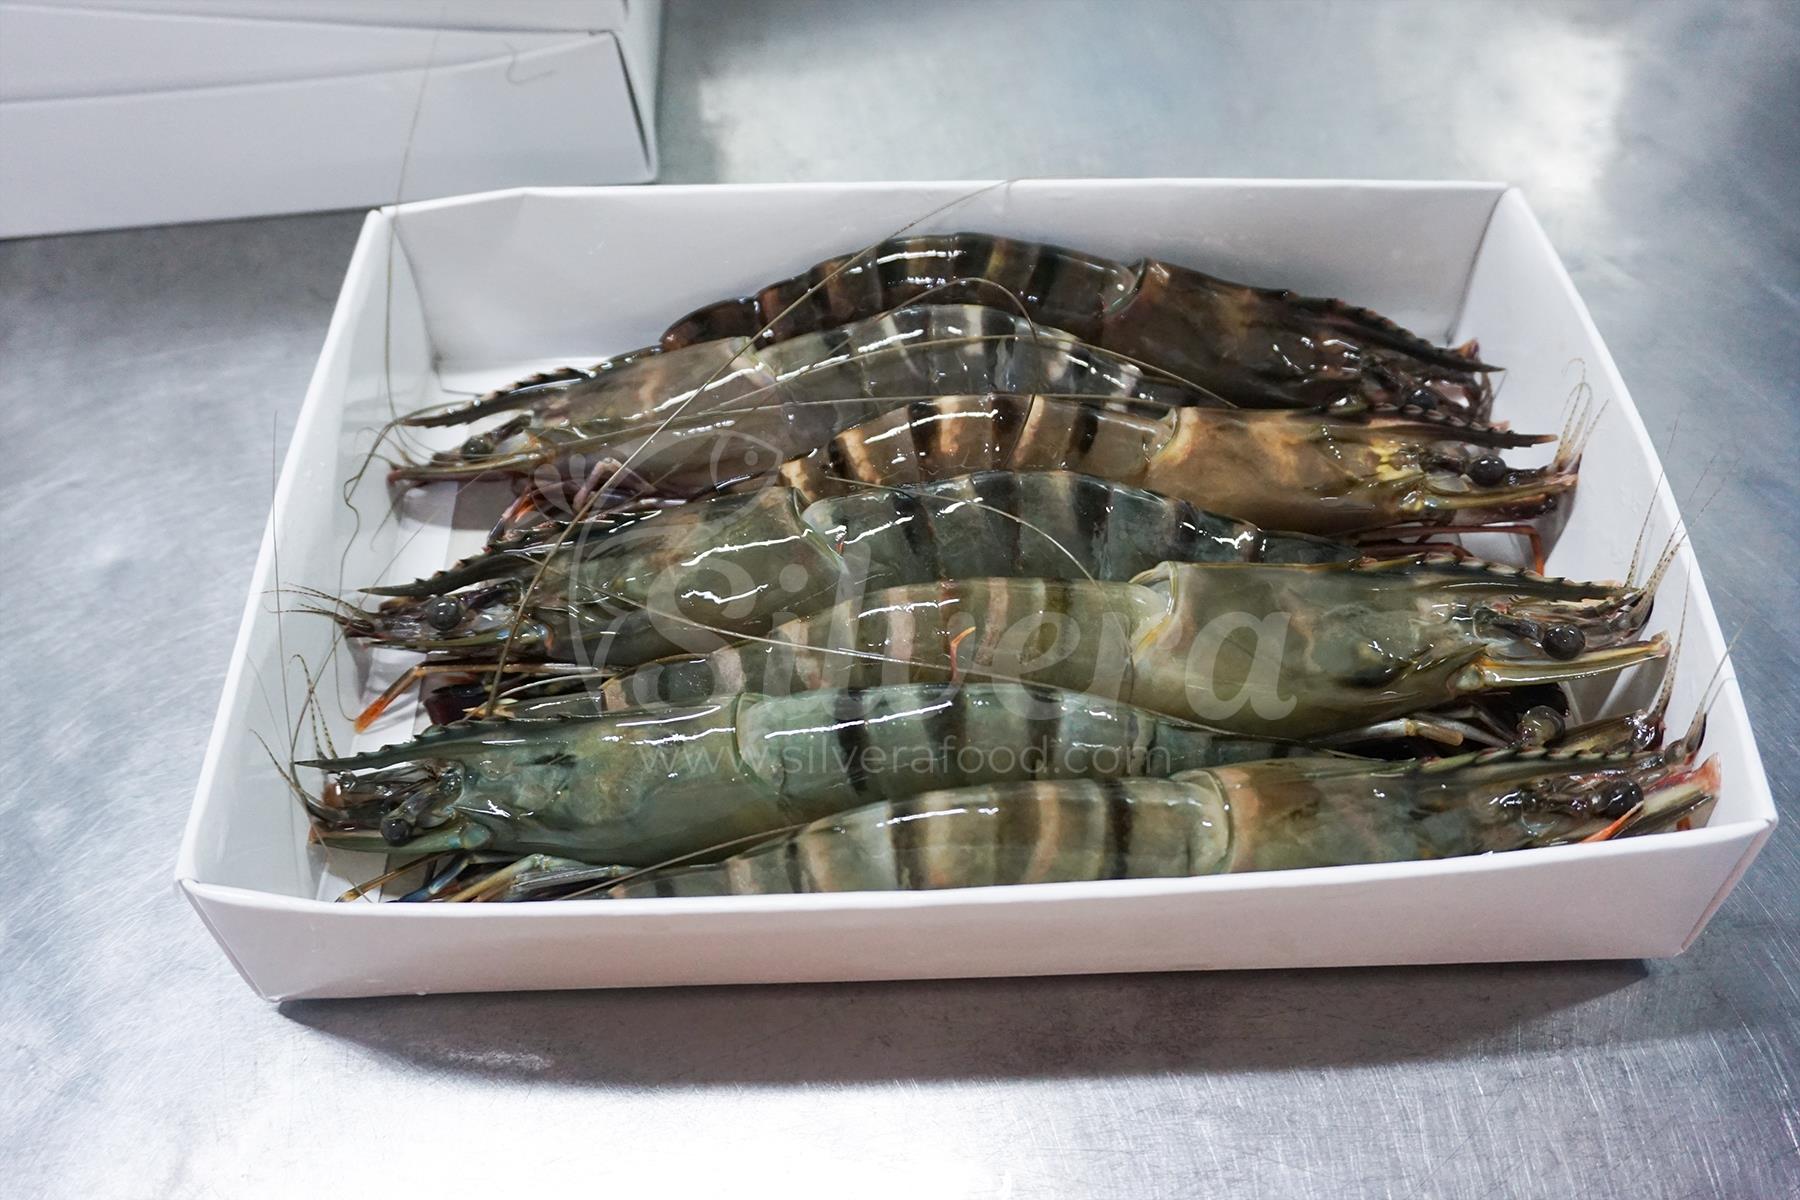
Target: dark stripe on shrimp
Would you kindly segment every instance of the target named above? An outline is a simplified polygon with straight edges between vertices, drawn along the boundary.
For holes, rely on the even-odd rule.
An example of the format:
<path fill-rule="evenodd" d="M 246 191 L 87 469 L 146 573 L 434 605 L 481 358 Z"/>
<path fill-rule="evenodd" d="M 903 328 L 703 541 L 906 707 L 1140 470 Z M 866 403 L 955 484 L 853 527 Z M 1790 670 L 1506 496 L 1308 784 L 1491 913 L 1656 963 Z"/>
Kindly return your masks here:
<path fill-rule="evenodd" d="M 1094 562 L 1104 562 L 1108 533 L 1113 512 L 1114 490 L 1087 477 L 1073 477 L 1067 482 L 1072 491 L 1065 502 L 1073 518 L 1073 525 L 1084 542 L 1079 552 L 1084 558 Z"/>
<path fill-rule="evenodd" d="M 839 435 L 831 439 L 827 444 L 826 450 L 827 468 L 830 474 L 836 480 L 859 478 L 850 462 L 846 449 L 846 435 Z"/>
<path fill-rule="evenodd" d="M 818 361 L 827 362 L 849 354 L 853 352 L 853 340 L 849 328 L 831 325 L 814 332 L 819 346 Z"/>
<path fill-rule="evenodd" d="M 852 256 L 843 256 L 820 264 L 814 268 L 815 281 L 820 287 L 819 294 L 826 319 L 834 323 L 846 323 L 862 317 L 866 311 L 880 311 L 879 296 L 871 297 L 877 306 L 866 310 L 860 292 L 864 284 L 864 272 L 855 264 Z"/>
<path fill-rule="evenodd" d="M 1128 787 L 1124 780 L 1109 778 L 1101 781 L 1100 785 L 1107 812 L 1109 856 L 1108 878 L 1126 878 L 1130 868 L 1129 859 L 1134 815 Z"/>
<path fill-rule="evenodd" d="M 720 302 L 697 310 L 670 327 L 661 338 L 661 349 L 672 350 L 701 342 L 736 336 L 748 336 L 764 323 L 755 297 L 744 297 Z"/>
<path fill-rule="evenodd" d="M 892 307 L 907 303 L 920 289 L 916 279 L 920 273 L 915 269 L 914 255 L 905 252 L 905 242 L 888 242 L 874 252 L 875 262 L 874 267 L 882 289 L 883 301 Z"/>
<path fill-rule="evenodd" d="M 932 512 L 916 493 L 905 491 L 895 491 L 888 494 L 902 536 L 910 552 L 928 568 L 934 576 L 938 574 L 938 555 L 935 543 L 935 530 L 932 526 Z"/>
<path fill-rule="evenodd" d="M 935 461 L 942 452 L 941 443 L 945 422 L 938 417 L 943 410 L 941 405 L 929 400 L 922 400 L 909 403 L 907 410 L 908 429 L 914 450 L 915 461 L 923 467 Z"/>
<path fill-rule="evenodd" d="M 897 820 L 897 816 L 915 814 L 921 811 L 915 798 L 889 803 L 889 818 L 885 824 L 897 884 L 902 889 L 911 890 L 921 887 L 929 872 L 920 870 L 921 842 L 928 819 Z"/>
<path fill-rule="evenodd" d="M 805 872 L 800 861 L 798 837 L 790 835 L 785 841 L 783 852 L 783 863 L 789 889 L 796 894 L 813 890 L 807 885 Z"/>
<path fill-rule="evenodd" d="M 963 293 L 959 298 L 973 303 L 989 305 L 1009 311 L 1013 310 L 998 289 L 987 285 L 987 280 L 1006 284 L 1007 257 L 1003 243 L 986 235 L 974 234 L 958 234 L 947 240 L 951 252 L 943 267 L 943 276 L 965 281 L 957 291 Z"/>
<path fill-rule="evenodd" d="M 988 407 L 992 415 L 992 425 L 996 450 L 995 466 L 1000 467 L 1008 466 L 1016 449 L 1019 436 L 1029 414 L 1029 406 L 1036 401 L 1023 401 L 1016 396 L 989 396 Z"/>
<path fill-rule="evenodd" d="M 1074 416 L 1072 434 L 1074 448 L 1079 455 L 1084 457 L 1092 450 L 1100 431 L 1100 410 L 1096 404 L 1081 403 L 1077 406 Z"/>
<path fill-rule="evenodd" d="M 867 724 L 869 717 L 865 691 L 861 689 L 842 689 L 832 701 L 832 718 L 839 752 L 842 757 L 847 783 L 854 794 L 863 798 L 876 791 L 868 766 L 869 741 Z"/>
<path fill-rule="evenodd" d="M 1023 289 L 1025 301 L 1036 317 L 1039 307 L 1055 286 L 1058 273 L 1061 266 L 1060 257 L 1041 244 L 1033 243 L 1013 243 L 1033 256 L 1031 270 Z"/>
<path fill-rule="evenodd" d="M 1063 722 L 1071 716 L 1062 703 L 1062 696 L 1057 690 L 1039 685 L 1025 685 L 1028 698 L 1024 753 L 1034 756 L 1028 766 L 1030 779 L 1061 778 L 1066 772 L 1057 761 L 1067 740 L 1063 733 Z"/>
<path fill-rule="evenodd" d="M 968 488 L 983 507 L 999 515 L 989 519 L 988 526 L 998 529 L 1004 548 L 1004 555 L 1000 562 L 1017 562 L 1023 528 L 1018 521 L 1007 518 L 1021 516 L 1019 474 L 1007 471 L 989 471 L 974 474 L 967 479 Z"/>
<path fill-rule="evenodd" d="M 958 753 L 967 736 L 968 694 L 955 684 L 947 684 L 927 690 L 929 708 L 924 715 L 923 728 L 925 743 L 932 757 L 934 773 L 941 778 L 950 778 L 952 769 L 959 761 Z M 955 778 L 955 785 L 960 786 L 964 781 L 959 773 Z"/>

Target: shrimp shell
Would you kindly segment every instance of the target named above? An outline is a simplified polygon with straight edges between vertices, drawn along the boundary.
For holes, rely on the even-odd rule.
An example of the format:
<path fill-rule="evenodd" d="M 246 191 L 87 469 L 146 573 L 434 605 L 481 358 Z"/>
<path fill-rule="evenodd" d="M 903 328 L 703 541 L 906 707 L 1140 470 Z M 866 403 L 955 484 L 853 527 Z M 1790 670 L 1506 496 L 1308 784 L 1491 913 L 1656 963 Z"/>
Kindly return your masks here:
<path fill-rule="evenodd" d="M 769 447 L 795 447 L 793 454 L 821 444 L 835 432 L 918 397 L 992 391 L 1047 392 L 1170 405 L 1223 405 L 1224 401 L 1169 382 L 1157 372 L 1011 314 L 976 305 L 913 306 L 770 346 L 754 347 L 741 338 L 704 343 L 663 354 L 637 351 L 589 369 L 541 376 L 447 411 L 430 410 L 405 419 L 412 426 L 458 425 L 501 414 L 515 414 L 502 427 L 473 435 L 461 448 L 395 467 L 390 479 L 410 482 L 529 474 L 592 454 L 615 459 L 652 478 L 688 478 L 692 488 L 729 478 L 738 453 L 764 455 Z M 715 474 L 701 483 L 689 477 L 703 468 Z"/>
<path fill-rule="evenodd" d="M 1165 564 L 1129 583 L 971 578 L 888 589 L 777 627 L 770 636 L 693 657 L 668 659 L 607 681 L 595 695 L 566 698 L 561 709 L 596 703 L 610 707 L 750 690 L 779 694 L 812 688 L 965 677 L 1022 680 L 1083 691 L 1249 736 L 1304 739 L 1349 734 L 1490 689 L 1558 682 L 1611 672 L 1667 654 L 1663 640 L 1633 641 L 1649 612 L 1648 596 L 1630 587 L 1550 579 L 1492 565 L 1418 558 L 1345 565 Z"/>
<path fill-rule="evenodd" d="M 594 522 L 556 548 L 514 546 L 490 552 L 413 583 L 368 590 L 398 598 L 377 609 L 342 616 L 351 635 L 416 649 L 484 653 L 520 636 L 512 630 L 516 592 L 549 560 L 543 579 L 526 604 L 525 623 L 539 638 L 521 657 L 585 657 L 622 667 L 720 641 L 720 637 L 763 635 L 780 619 L 825 608 L 873 588 L 1007 572 L 1051 578 L 1126 580 L 1164 561 L 1344 562 L 1358 557 L 1350 546 L 1299 535 L 1272 533 L 1146 491 L 1069 473 L 992 471 L 898 489 L 827 495 L 808 504 L 802 489 L 767 488 L 620 519 L 610 528 Z M 426 617 L 443 597 L 458 605 L 456 626 L 432 626 Z"/>
<path fill-rule="evenodd" d="M 883 688 L 828 690 L 787 697 L 740 695 L 694 705 L 655 705 L 584 720 L 471 722 L 440 728 L 385 750 L 300 764 L 327 771 L 332 780 L 311 811 L 330 827 L 326 844 L 422 853 L 463 850 L 556 854 L 591 862 L 642 865 L 828 815 L 856 804 L 942 788 L 1047 778 L 1107 778 L 1171 772 L 1295 752 L 1283 743 L 1239 738 L 1087 696 L 1012 684 L 917 684 Z"/>
<path fill-rule="evenodd" d="M 1665 829 L 1684 817 L 1703 820 L 1720 787 L 1716 759 L 1693 769 L 1690 758 L 1671 761 L 1666 756 L 1549 756 L 1508 752 L 1421 763 L 1372 764 L 1302 758 L 1242 764 L 1181 773 L 1168 780 L 1046 781 L 929 792 L 908 799 L 870 803 L 770 837 L 712 864 L 668 866 L 631 875 L 598 892 L 611 899 L 819 892 L 918 890 L 1110 879 L 1164 878 L 1446 858 L 1545 846 L 1604 836 L 1631 836 Z"/>
<path fill-rule="evenodd" d="M 773 343 L 838 326 L 926 298 L 936 303 L 969 302 L 1015 310 L 1091 344 L 1164 369 L 1174 376 L 1237 404 L 1252 407 L 1321 407 L 1349 401 L 1373 409 L 1444 408 L 1473 420 L 1486 421 L 1493 397 L 1484 375 L 1496 369 L 1473 358 L 1473 350 L 1442 349 L 1364 307 L 1235 283 L 1150 258 L 1128 265 L 1062 247 L 977 233 L 899 237 L 864 252 L 826 260 L 799 275 L 765 286 L 749 296 L 705 306 L 672 325 L 660 342 L 665 351 L 720 338 L 754 337 L 759 345 Z"/>
<path fill-rule="evenodd" d="M 1147 489 L 1262 526 L 1332 537 L 1412 523 L 1443 524 L 1526 517 L 1546 511 L 1576 483 L 1576 464 L 1563 457 L 1539 470 L 1505 468 L 1484 484 L 1470 477 L 1481 451 L 1540 443 L 1548 438 L 1473 427 L 1439 416 L 1344 418 L 1322 414 L 1188 407 L 1161 411 L 1112 411 L 1071 397 L 987 395 L 921 400 L 842 431 L 818 449 L 782 464 L 782 480 L 814 495 L 860 483 L 904 485 L 978 469 L 1071 470 Z"/>

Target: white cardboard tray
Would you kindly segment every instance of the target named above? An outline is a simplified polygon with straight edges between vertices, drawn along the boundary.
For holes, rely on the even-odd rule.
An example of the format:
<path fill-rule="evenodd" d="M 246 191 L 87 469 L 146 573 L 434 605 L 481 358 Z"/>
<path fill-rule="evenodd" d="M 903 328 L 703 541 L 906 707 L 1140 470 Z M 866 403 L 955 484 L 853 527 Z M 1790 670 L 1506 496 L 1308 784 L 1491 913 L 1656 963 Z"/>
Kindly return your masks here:
<path fill-rule="evenodd" d="M 0 181 L 0 237 L 360 206 L 526 183 L 618 183 L 647 181 L 656 175 L 654 107 L 660 0 L 569 0 L 525 6 L 372 3 L 367 0 L 0 0 Z"/>
<path fill-rule="evenodd" d="M 978 184 L 934 183 L 523 190 L 412 204 L 368 215 L 286 460 L 176 871 L 179 886 L 252 986 L 269 999 L 439 991 L 1667 956 L 1694 940 L 1771 831 L 1777 815 L 1730 668 L 1711 710 L 1705 752 L 1721 757 L 1724 793 L 1708 828 L 1639 839 L 1419 864 L 1373 865 L 1186 880 L 1123 881 L 918 893 L 454 906 L 327 903 L 366 863 L 330 862 L 307 842 L 307 822 L 257 740 L 284 747 L 306 683 L 295 656 L 322 672 L 325 715 L 340 748 L 352 744 L 348 720 L 392 665 L 330 656 L 330 622 L 274 612 L 276 582 L 340 591 L 381 575 L 408 576 L 443 564 L 479 535 L 428 521 L 443 496 L 418 496 L 399 521 L 379 521 L 387 503 L 379 469 L 367 472 L 346 506 L 340 492 L 388 412 L 648 343 L 677 315 L 882 237 L 962 197 L 920 230 L 976 229 L 1068 244 L 1124 259 L 1152 255 L 1247 281 L 1351 298 L 1440 341 L 1479 335 L 1484 357 L 1509 367 L 1496 413 L 1519 428 L 1556 430 L 1581 372 L 1609 406 L 1586 454 L 1579 492 L 1548 561 L 1552 573 L 1620 578 L 1648 511 L 1647 545 L 1667 541 L 1678 518 L 1647 433 L 1589 316 L 1521 194 L 1498 184 L 1125 180 Z M 1683 548 L 1665 582 L 1651 628 L 1686 631 L 1670 720 L 1679 729 L 1691 715 L 1726 648 L 1691 551 Z M 408 732 L 399 716 L 356 744 L 384 744 Z"/>

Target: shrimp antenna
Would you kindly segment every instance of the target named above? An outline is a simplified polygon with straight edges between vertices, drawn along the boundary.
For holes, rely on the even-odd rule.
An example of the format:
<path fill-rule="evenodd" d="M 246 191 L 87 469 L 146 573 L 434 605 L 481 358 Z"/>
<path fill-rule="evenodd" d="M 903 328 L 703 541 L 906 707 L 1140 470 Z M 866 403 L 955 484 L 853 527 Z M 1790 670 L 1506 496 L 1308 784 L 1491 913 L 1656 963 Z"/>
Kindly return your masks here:
<path fill-rule="evenodd" d="M 443 856 L 443 853 L 428 853 L 389 870 L 367 881 L 357 884 L 337 897 L 337 903 L 345 903 L 368 898 L 370 892 L 402 876 L 416 868 Z"/>
<path fill-rule="evenodd" d="M 1565 404 L 1562 429 L 1559 440 L 1566 442 L 1580 423 L 1583 411 L 1592 398 L 1592 388 L 1588 385 L 1585 374 L 1585 365 L 1578 358 L 1569 365 L 1581 365 L 1581 373 Z"/>
<path fill-rule="evenodd" d="M 1721 492 L 1726 481 L 1722 479 L 1705 501 L 1696 507 L 1692 503 L 1692 498 L 1717 460 L 1716 456 L 1706 466 L 1690 491 L 1689 501 L 1678 514 L 1675 528 L 1671 531 L 1668 543 L 1658 557 L 1644 585 L 1644 590 L 1648 593 L 1654 592 L 1683 547 L 1689 540 L 1689 525 L 1684 511 L 1690 507 L 1698 514 L 1704 512 Z M 1634 553 L 1633 574 L 1636 568 L 1636 554 Z"/>
<path fill-rule="evenodd" d="M 278 774 L 297 797 L 309 810 L 318 804 L 317 800 L 308 793 L 288 766 L 284 765 L 260 732 L 252 730 L 251 734 L 256 739 Z"/>
<path fill-rule="evenodd" d="M 1729 480 L 1728 476 L 1721 474 L 1712 491 L 1696 506 L 1693 501 L 1698 494 L 1700 485 L 1719 463 L 1722 455 L 1713 454 L 1690 490 L 1687 503 L 1682 506 L 1684 510 L 1691 508 L 1696 516 L 1703 515 L 1718 497 Z"/>
<path fill-rule="evenodd" d="M 1655 513 L 1658 499 L 1666 478 L 1666 465 L 1659 461 L 1657 477 L 1650 490 L 1645 514 L 1636 539 L 1626 577 L 1627 584 L 1634 584 L 1650 522 Z M 1681 419 L 1681 413 L 1677 412 L 1670 431 L 1670 443 L 1672 447 Z"/>
<path fill-rule="evenodd" d="M 284 679 L 280 689 L 283 713 L 283 725 L 289 732 L 287 764 L 279 759 L 260 732 L 251 731 L 282 779 L 311 812 L 318 803 L 300 784 L 292 765 L 296 756 L 302 722 L 317 719 L 315 705 L 317 684 L 299 654 L 290 655 L 285 640 L 284 608 L 277 604 L 274 609 L 278 660 L 283 666 L 294 661 L 300 662 L 307 685 L 300 713 L 296 718 Z M 281 540 L 277 523 L 271 518 L 269 532 L 274 593 L 282 592 L 280 551 Z M 274 427 L 272 417 L 271 474 L 272 513 L 275 493 L 279 486 L 279 469 L 274 447 L 278 434 Z M 268 689 L 259 669 L 252 667 L 267 705 Z"/>
<path fill-rule="evenodd" d="M 1586 398 L 1580 406 L 1572 426 L 1566 426 L 1564 436 L 1560 441 L 1551 466 L 1553 470 L 1564 471 L 1572 470 L 1579 464 L 1595 431 L 1610 408 L 1611 399 L 1595 401 L 1592 387 L 1584 378 L 1576 387 L 1585 391 Z"/>
<path fill-rule="evenodd" d="M 1729 676 L 1726 672 L 1732 650 L 1746 627 L 1740 626 L 1727 643 L 1707 682 L 1702 689 L 1688 731 L 1681 739 L 1676 748 L 1680 753 L 1691 753 L 1697 750 L 1704 733 L 1710 711 L 1729 679 L 1735 678 L 1735 673 Z"/>
<path fill-rule="evenodd" d="M 1488 406 L 1490 413 L 1493 406 L 1501 399 L 1504 388 L 1510 377 L 1508 370 L 1504 367 L 1495 369 L 1482 378 L 1481 383 L 1490 389 Z M 1496 375 L 1500 377 L 1496 383 L 1492 377 Z"/>
<path fill-rule="evenodd" d="M 336 754 L 328 729 L 324 725 L 316 700 L 319 683 L 302 657 L 296 654 L 292 661 L 300 670 L 307 683 L 305 701 L 302 706 L 302 715 L 311 727 L 315 751 L 322 745 L 334 758 Z M 299 730 L 294 728 L 289 747 L 291 753 L 297 753 Z"/>
<path fill-rule="evenodd" d="M 1685 520 L 1678 520 L 1676 528 L 1671 531 L 1667 544 L 1652 567 L 1648 576 L 1641 589 L 1648 595 L 1653 595 L 1688 540 L 1688 531 Z"/>
<path fill-rule="evenodd" d="M 351 547 L 360 533 L 363 516 L 351 497 L 372 464 L 390 431 L 400 424 L 392 381 L 393 335 L 393 306 L 400 206 L 404 200 L 417 131 L 443 30 L 443 15 L 440 11 L 439 20 L 435 22 L 415 96 L 396 179 L 394 199 L 391 206 L 385 248 L 382 341 L 382 394 L 390 419 L 381 427 L 362 462 L 343 486 L 342 501 L 352 515 L 352 528 L 339 559 L 339 587 Z M 388 517 L 392 516 L 397 506 L 391 502 Z"/>
<path fill-rule="evenodd" d="M 383 339 L 383 375 L 385 395 L 391 416 L 396 415 L 392 385 L 392 321 L 399 210 L 405 196 L 416 136 L 430 79 L 443 30 L 442 11 L 434 27 L 415 97 L 401 159 L 396 177 L 395 194 L 387 243 Z"/>
<path fill-rule="evenodd" d="M 1729 678 L 1735 678 L 1735 671 L 1728 678 L 1726 671 L 1732 651 L 1747 627 L 1741 625 L 1727 643 L 1722 654 L 1701 694 L 1702 700 L 1700 707 L 1703 711 L 1708 710 L 1722 691 Z"/>
<path fill-rule="evenodd" d="M 1660 686 L 1655 704 L 1656 712 L 1665 712 L 1672 695 L 1673 684 L 1685 641 L 1685 632 L 1691 604 L 1692 594 L 1691 584 L 1684 590 L 1681 610 L 1671 651 L 1665 670 L 1664 680 Z"/>

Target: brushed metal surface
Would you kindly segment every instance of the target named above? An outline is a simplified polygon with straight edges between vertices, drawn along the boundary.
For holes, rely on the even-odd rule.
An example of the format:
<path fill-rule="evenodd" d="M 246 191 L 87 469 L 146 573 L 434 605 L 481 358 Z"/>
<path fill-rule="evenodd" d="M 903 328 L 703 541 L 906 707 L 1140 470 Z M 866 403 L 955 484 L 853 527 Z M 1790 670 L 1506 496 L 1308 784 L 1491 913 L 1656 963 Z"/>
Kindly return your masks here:
<path fill-rule="evenodd" d="M 1694 950 L 1677 961 L 436 998 L 267 1005 L 250 994 L 167 882 L 282 450 L 360 219 L 335 215 L 0 243 L 0 473 L 6 630 L 0 1004 L 0 1191 L 88 1197 L 425 1195 L 490 1181 L 515 1192 L 900 1196 L 1777 1196 L 1800 1191 L 1800 855 L 1781 830 Z M 1800 585 L 1800 353 L 1800 10 L 1790 4 L 1509 5 L 940 3 L 673 5 L 662 103 L 666 179 L 682 181 L 1085 174 L 1506 178 L 1527 188 L 1661 443 L 1734 654 L 1780 803 L 1792 813 L 1799 770 L 1800 638 L 1791 616 Z"/>

